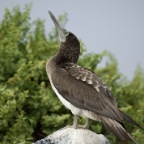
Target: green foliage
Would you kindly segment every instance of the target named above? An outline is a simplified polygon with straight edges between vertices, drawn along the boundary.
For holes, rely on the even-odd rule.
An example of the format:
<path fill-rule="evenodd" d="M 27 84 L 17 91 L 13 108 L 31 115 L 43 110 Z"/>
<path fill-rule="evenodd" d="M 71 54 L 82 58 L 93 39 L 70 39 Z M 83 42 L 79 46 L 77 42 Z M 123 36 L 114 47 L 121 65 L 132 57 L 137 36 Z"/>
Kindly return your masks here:
<path fill-rule="evenodd" d="M 46 37 L 44 26 L 44 21 L 39 19 L 33 22 L 30 19 L 30 7 L 26 6 L 24 11 L 22 12 L 19 7 L 14 8 L 12 12 L 6 9 L 3 19 L 0 23 L 0 143 L 3 144 L 29 144 L 32 142 L 42 138 L 55 131 L 67 125 L 71 125 L 73 118 L 71 114 L 61 103 L 53 92 L 47 77 L 45 69 L 46 62 L 51 56 L 55 54 L 59 46 L 59 42 L 57 34 L 54 28 Z M 82 50 L 79 64 L 92 70 L 98 74 L 110 87 L 114 95 L 117 98 L 118 104 L 124 112 L 128 114 L 138 122 L 144 126 L 144 72 L 139 66 L 137 69 L 135 75 L 132 81 L 128 81 L 119 73 L 116 60 L 110 53 L 106 52 L 99 54 L 85 54 L 84 44 L 81 42 Z M 133 136 L 139 144 L 144 143 L 144 135 L 143 131 L 133 126 L 126 124 L 126 128 Z M 105 129 L 101 124 L 91 120 L 91 129 L 98 133 L 102 133 L 108 137 L 114 144 L 119 142 L 113 136 L 109 135 Z M 107 58 L 107 62 L 105 67 L 99 69 L 98 64 L 105 58 Z M 60 19 L 63 24 L 65 24 L 64 17 L 61 16 Z M 80 119 L 80 123 L 84 123 L 84 119 Z"/>

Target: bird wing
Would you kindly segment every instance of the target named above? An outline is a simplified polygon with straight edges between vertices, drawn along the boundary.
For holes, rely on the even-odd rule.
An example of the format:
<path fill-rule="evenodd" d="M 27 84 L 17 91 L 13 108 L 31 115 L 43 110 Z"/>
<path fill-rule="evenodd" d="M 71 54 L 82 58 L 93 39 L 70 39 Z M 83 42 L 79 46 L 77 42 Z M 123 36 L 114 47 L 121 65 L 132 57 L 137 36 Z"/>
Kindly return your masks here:
<path fill-rule="evenodd" d="M 107 117 L 111 118 L 115 120 L 122 121 L 123 118 L 120 112 L 117 107 L 117 105 L 115 99 L 112 95 L 111 92 L 108 87 L 103 81 L 101 78 L 100 78 L 95 74 L 89 70 L 82 67 L 78 65 L 69 63 L 59 68 L 54 72 L 53 71 L 52 78 L 56 76 L 56 80 L 53 83 L 55 87 L 58 91 L 65 99 L 78 108 L 94 112 Z"/>

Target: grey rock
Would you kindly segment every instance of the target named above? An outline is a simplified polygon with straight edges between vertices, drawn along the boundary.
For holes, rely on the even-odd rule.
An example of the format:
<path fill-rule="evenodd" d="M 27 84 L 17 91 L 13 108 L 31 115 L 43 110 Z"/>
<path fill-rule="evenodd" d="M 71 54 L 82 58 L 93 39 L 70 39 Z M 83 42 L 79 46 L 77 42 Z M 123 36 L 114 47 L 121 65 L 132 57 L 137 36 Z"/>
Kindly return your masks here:
<path fill-rule="evenodd" d="M 107 138 L 101 134 L 97 134 L 89 130 L 83 129 L 77 129 L 65 127 L 65 128 L 59 130 L 50 135 L 45 138 L 38 141 L 32 144 L 110 144 Z"/>

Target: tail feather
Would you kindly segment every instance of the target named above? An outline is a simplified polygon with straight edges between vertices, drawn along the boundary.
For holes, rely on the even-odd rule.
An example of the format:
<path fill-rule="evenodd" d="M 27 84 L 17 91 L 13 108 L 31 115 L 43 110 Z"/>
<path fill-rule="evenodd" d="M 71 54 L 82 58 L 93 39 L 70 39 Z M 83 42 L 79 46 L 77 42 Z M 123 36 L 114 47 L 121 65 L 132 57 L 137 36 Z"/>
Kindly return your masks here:
<path fill-rule="evenodd" d="M 120 111 L 123 116 L 123 120 L 135 125 L 140 128 L 144 130 L 144 128 L 131 118 L 127 115 L 121 111 Z"/>
<path fill-rule="evenodd" d="M 103 123 L 106 129 L 111 133 L 120 139 L 120 140 L 125 141 L 131 141 L 135 144 L 136 144 L 135 140 L 131 137 L 131 135 L 127 132 L 126 131 L 120 123 L 112 119 L 106 117 L 102 117 L 102 120 L 101 120 Z"/>

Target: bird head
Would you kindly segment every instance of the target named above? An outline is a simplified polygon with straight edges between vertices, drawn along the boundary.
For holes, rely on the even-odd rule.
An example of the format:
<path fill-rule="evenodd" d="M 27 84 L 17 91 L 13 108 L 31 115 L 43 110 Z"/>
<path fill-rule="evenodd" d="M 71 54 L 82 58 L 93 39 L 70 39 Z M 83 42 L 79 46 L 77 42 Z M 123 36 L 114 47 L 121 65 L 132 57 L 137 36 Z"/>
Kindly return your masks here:
<path fill-rule="evenodd" d="M 55 25 L 59 35 L 61 43 L 60 42 L 60 47 L 58 52 L 57 55 L 59 56 L 58 59 L 59 62 L 71 62 L 76 63 L 78 59 L 80 52 L 80 45 L 79 41 L 75 35 L 67 30 L 61 26 L 51 11 L 49 11 L 50 16 L 52 20 Z"/>

